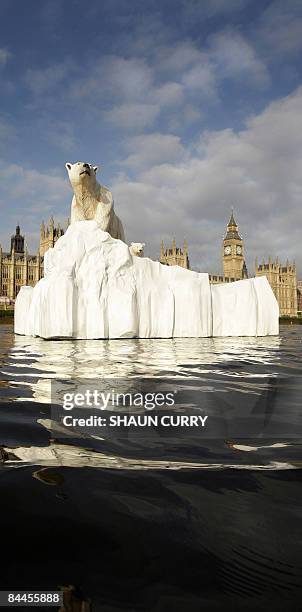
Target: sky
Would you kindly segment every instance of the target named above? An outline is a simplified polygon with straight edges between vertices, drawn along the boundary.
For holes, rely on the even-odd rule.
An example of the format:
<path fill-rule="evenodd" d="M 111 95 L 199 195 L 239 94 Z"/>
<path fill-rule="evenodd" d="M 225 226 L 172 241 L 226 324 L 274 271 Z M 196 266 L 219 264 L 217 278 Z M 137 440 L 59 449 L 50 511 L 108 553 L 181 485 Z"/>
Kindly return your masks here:
<path fill-rule="evenodd" d="M 0 51 L 0 243 L 8 250 L 10 236 L 19 222 L 32 253 L 37 250 L 40 224 L 52 215 L 64 225 L 69 214 L 72 193 L 64 162 L 88 161 L 99 166 L 98 180 L 112 190 L 117 213 L 123 221 L 127 242 L 146 242 L 145 255 L 158 258 L 161 239 L 168 247 L 174 236 L 179 246 L 187 239 L 192 268 L 213 273 L 222 273 L 221 243 L 232 207 L 244 241 L 249 274 L 254 275 L 254 257 L 296 260 L 298 275 L 302 279 L 301 227 L 302 215 L 302 0 L 140 0 L 103 0 L 99 3 L 79 0 L 1 0 Z"/>

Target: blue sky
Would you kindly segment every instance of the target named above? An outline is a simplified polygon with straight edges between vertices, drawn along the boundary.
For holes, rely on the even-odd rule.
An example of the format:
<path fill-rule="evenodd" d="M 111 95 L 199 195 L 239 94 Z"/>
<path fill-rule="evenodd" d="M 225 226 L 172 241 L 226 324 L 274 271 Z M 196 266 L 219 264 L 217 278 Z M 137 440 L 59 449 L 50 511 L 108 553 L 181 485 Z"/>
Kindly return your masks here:
<path fill-rule="evenodd" d="M 66 161 L 84 160 L 100 165 L 98 178 L 113 191 L 116 209 L 125 226 L 127 241 L 145 241 L 147 254 L 156 257 L 162 237 L 167 243 L 175 236 L 180 244 L 186 236 L 193 265 L 203 271 L 219 272 L 221 268 L 221 240 L 232 205 L 244 239 L 249 270 L 253 272 L 253 257 L 279 256 L 283 260 L 295 258 L 302 277 L 301 237 L 302 153 L 301 113 L 302 109 L 301 57 L 302 39 L 302 4 L 300 0 L 260 0 L 108 0 L 86 3 L 76 0 L 1 0 L 0 72 L 1 98 L 0 121 L 0 200 L 1 214 L 0 241 L 5 249 L 16 224 L 20 223 L 32 252 L 37 248 L 40 221 L 52 215 L 62 222 L 68 217 L 71 193 L 64 165 Z"/>

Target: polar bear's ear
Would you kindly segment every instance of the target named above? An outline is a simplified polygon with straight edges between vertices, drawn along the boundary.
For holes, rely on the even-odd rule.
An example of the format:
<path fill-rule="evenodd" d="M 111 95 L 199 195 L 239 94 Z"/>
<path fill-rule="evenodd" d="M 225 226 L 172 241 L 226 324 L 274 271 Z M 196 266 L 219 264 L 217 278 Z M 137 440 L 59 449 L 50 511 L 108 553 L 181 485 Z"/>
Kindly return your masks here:
<path fill-rule="evenodd" d="M 65 168 L 66 166 L 67 171 L 71 170 L 71 168 L 72 164 L 68 162 L 68 163 L 65 164 Z"/>
<path fill-rule="evenodd" d="M 93 166 L 93 169 L 95 173 L 96 174 L 98 170 L 98 166 Z"/>

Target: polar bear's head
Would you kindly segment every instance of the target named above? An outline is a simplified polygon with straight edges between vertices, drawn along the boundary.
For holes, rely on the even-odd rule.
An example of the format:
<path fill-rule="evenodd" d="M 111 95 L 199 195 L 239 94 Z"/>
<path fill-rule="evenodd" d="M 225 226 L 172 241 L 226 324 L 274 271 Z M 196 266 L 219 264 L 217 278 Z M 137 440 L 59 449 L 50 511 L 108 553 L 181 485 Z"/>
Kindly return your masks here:
<path fill-rule="evenodd" d="M 132 242 L 130 246 L 130 251 L 134 256 L 143 257 L 144 253 L 144 251 L 145 243 L 134 243 Z"/>
<path fill-rule="evenodd" d="M 90 164 L 86 162 L 77 162 L 73 164 L 68 162 L 65 166 L 68 172 L 69 178 L 73 188 L 82 184 L 92 186 L 96 183 L 96 174 L 98 167 Z"/>

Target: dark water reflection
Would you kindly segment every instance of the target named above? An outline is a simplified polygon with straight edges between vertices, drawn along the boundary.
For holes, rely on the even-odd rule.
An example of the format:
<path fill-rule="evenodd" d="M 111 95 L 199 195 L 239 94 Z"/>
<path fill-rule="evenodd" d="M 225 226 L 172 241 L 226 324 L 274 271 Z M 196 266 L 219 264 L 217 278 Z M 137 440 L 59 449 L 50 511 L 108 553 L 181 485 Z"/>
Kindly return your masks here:
<path fill-rule="evenodd" d="M 95 341 L 51 341 L 14 337 L 10 326 L 0 325 L 0 427 L 1 524 L 10 535 L 11 543 L 4 549 L 1 570 L 2 588 L 54 588 L 58 585 L 74 584 L 81 590 L 83 599 L 92 599 L 92 610 L 154 610 L 175 611 L 238 609 L 300 610 L 302 568 L 301 553 L 301 363 L 302 327 L 284 327 L 279 338 Z M 78 381 L 104 378 L 132 381 L 144 377 L 154 381 L 165 378 L 187 393 L 198 390 L 207 411 L 220 407 L 224 415 L 235 410 L 236 417 L 249 413 L 259 417 L 254 428 L 244 435 L 226 437 L 218 424 L 212 436 L 173 436 L 162 444 L 152 439 L 104 439 L 71 434 L 69 439 L 61 440 L 51 428 L 50 400 L 50 380 Z"/>

